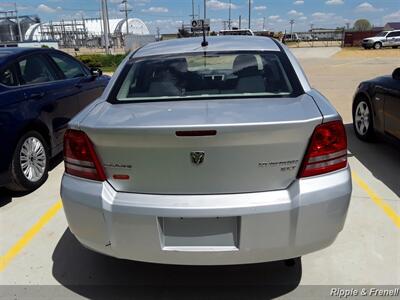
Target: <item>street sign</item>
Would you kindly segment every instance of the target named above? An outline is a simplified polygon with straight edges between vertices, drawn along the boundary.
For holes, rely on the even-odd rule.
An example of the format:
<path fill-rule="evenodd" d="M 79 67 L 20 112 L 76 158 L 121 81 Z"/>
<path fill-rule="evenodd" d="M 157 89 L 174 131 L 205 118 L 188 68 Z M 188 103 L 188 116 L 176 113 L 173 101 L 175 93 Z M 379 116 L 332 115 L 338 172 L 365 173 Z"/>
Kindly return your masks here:
<path fill-rule="evenodd" d="M 203 29 L 203 19 L 199 19 L 197 20 L 193 20 L 191 24 L 191 28 L 192 32 L 197 31 L 202 31 Z M 209 19 L 205 19 L 204 22 L 204 27 L 206 31 L 210 31 L 210 21 Z"/>

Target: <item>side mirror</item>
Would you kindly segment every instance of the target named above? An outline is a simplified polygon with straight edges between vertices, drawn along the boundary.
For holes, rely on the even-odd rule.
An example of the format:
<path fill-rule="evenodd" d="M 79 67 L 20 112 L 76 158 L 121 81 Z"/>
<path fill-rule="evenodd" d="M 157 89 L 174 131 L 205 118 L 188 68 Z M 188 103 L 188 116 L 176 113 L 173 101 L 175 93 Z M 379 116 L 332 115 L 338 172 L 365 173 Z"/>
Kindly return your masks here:
<path fill-rule="evenodd" d="M 399 80 L 400 82 L 400 68 L 397 68 L 393 71 L 392 76 L 394 80 Z"/>
<path fill-rule="evenodd" d="M 90 72 L 93 77 L 101 77 L 103 74 L 102 70 L 99 68 L 92 68 L 91 67 Z"/>

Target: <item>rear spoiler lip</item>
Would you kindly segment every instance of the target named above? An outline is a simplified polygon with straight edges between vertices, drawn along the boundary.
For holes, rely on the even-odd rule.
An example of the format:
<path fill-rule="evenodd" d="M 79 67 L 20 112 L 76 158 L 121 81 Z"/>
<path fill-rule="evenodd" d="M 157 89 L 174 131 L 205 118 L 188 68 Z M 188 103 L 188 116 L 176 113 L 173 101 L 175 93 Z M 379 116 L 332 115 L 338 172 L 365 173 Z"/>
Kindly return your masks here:
<path fill-rule="evenodd" d="M 324 123 L 339 120 L 343 122 L 343 120 L 339 113 L 337 111 L 327 98 L 318 91 L 314 89 L 309 90 L 306 94 L 311 97 L 319 110 L 321 114 L 322 118 L 322 123 Z"/>

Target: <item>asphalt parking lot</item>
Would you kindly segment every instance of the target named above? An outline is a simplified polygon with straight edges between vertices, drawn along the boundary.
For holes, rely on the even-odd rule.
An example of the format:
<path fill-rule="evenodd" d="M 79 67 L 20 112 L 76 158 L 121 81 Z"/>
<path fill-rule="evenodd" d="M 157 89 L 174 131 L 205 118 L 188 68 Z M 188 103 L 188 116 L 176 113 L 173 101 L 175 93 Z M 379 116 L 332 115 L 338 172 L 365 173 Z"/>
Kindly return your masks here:
<path fill-rule="evenodd" d="M 115 297 L 129 295 L 129 299 L 201 299 L 267 299 L 273 297 L 293 298 L 315 296 L 316 285 L 400 285 L 400 148 L 387 142 L 363 143 L 356 139 L 351 125 L 351 103 L 353 94 L 359 82 L 373 77 L 391 73 L 395 67 L 400 66 L 400 51 L 398 57 L 366 58 L 340 58 L 330 57 L 335 51 L 321 49 L 318 55 L 310 53 L 308 49 L 296 49 L 295 54 L 299 57 L 312 85 L 328 97 L 343 117 L 347 128 L 349 144 L 349 159 L 353 174 L 353 193 L 345 227 L 334 244 L 327 249 L 296 259 L 294 266 L 287 266 L 282 261 L 254 265 L 219 267 L 168 266 L 119 260 L 94 253 L 82 247 L 68 229 L 60 201 L 59 189 L 63 168 L 61 163 L 52 170 L 46 183 L 30 195 L 14 195 L 0 189 L 0 284 L 5 295 L 11 298 L 30 298 L 33 294 L 38 297 L 51 299 L 57 296 L 99 298 L 106 296 L 105 286 L 125 286 L 112 292 Z"/>

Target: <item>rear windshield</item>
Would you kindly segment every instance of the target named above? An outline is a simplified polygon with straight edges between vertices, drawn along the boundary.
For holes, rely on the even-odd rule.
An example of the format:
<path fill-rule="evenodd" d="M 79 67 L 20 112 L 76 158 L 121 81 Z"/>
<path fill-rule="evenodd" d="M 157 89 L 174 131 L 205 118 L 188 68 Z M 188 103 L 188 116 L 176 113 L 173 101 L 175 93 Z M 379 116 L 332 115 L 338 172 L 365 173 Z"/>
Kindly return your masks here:
<path fill-rule="evenodd" d="M 254 34 L 249 30 L 231 30 L 229 31 L 220 31 L 219 35 L 242 35 L 253 36 Z"/>
<path fill-rule="evenodd" d="M 125 74 L 116 96 L 118 101 L 140 101 L 166 99 L 237 97 L 266 96 L 291 96 L 296 90 L 290 79 L 294 77 L 293 69 L 288 70 L 287 61 L 285 69 L 281 54 L 277 52 L 261 52 L 263 53 L 220 54 L 216 53 L 198 54 L 187 54 L 179 56 L 167 57 L 146 58 L 132 62 Z"/>

